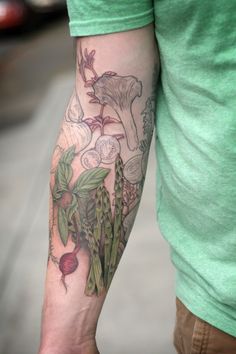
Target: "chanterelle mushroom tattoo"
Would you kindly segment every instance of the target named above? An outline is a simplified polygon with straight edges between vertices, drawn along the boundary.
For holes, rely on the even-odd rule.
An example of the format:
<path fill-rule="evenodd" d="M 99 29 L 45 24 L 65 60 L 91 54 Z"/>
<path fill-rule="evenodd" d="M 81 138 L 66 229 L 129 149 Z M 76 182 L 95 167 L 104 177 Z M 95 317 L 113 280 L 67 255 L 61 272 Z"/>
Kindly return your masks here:
<path fill-rule="evenodd" d="M 132 76 L 123 76 L 104 74 L 96 80 L 92 86 L 94 90 L 94 94 L 102 105 L 109 105 L 117 114 L 121 121 L 123 125 L 127 140 L 127 143 L 130 150 L 134 150 L 138 148 L 139 141 L 137 133 L 137 129 L 135 123 L 132 111 L 132 104 L 135 98 L 141 96 L 142 90 L 142 83 Z"/>
<path fill-rule="evenodd" d="M 88 106 L 93 105 L 93 113 L 97 107 L 97 114 L 86 114 L 87 107 L 82 107 L 79 98 L 78 92 L 75 90 L 70 100 L 54 154 L 53 159 L 56 168 L 51 170 L 51 188 L 52 196 L 51 211 L 49 261 L 53 262 L 58 269 L 63 287 L 67 292 L 70 275 L 80 266 L 80 252 L 84 251 L 89 256 L 89 269 L 84 293 L 89 296 L 99 295 L 108 288 L 125 247 L 138 207 L 143 187 L 147 157 L 153 129 L 155 110 L 154 95 L 151 95 L 137 117 L 142 127 L 139 138 L 133 112 L 133 107 L 141 96 L 143 89 L 141 81 L 132 75 L 122 76 L 112 71 L 108 71 L 98 74 L 94 67 L 96 50 L 89 51 L 80 47 L 78 66 L 80 77 L 88 98 Z M 53 237 L 59 237 L 62 248 L 66 249 L 65 253 L 54 254 Z"/>

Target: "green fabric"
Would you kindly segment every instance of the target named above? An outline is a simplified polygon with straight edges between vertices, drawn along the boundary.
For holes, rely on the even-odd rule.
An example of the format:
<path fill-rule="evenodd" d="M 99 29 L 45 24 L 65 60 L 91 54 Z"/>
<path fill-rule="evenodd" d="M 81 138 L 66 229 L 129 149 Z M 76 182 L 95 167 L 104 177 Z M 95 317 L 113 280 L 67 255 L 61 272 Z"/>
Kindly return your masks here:
<path fill-rule="evenodd" d="M 87 35 L 116 32 L 144 26 L 153 21 L 153 6 L 154 10 L 156 34 L 159 46 L 161 61 L 161 73 L 157 95 L 157 138 L 156 142 L 158 166 L 157 187 L 157 213 L 161 232 L 170 245 L 172 260 L 177 270 L 176 293 L 182 302 L 196 315 L 229 334 L 236 336 L 236 28 L 236 4 L 234 0 L 225 1 L 169 0 L 143 1 L 100 1 L 96 0 L 84 1 L 68 0 L 71 35 Z"/>
<path fill-rule="evenodd" d="M 128 0 L 125 1 L 121 0 L 116 1 L 112 0 L 85 0 L 81 1 L 75 0 L 67 0 L 67 4 L 70 20 L 69 24 L 71 36 L 84 36 L 88 35 L 110 33 L 123 31 L 138 28 L 146 25 L 150 23 L 154 20 L 154 13 L 151 0 L 144 0 L 140 1 Z"/>
<path fill-rule="evenodd" d="M 236 337 L 236 27 L 236 1 L 197 1 L 193 0 L 179 1 L 156 1 L 156 30 L 160 51 L 162 69 L 157 101 L 157 156 L 159 172 L 158 189 L 159 206 L 158 215 L 161 232 L 170 244 L 172 259 L 177 271 L 176 291 L 178 296 L 193 313 L 222 330 Z"/>

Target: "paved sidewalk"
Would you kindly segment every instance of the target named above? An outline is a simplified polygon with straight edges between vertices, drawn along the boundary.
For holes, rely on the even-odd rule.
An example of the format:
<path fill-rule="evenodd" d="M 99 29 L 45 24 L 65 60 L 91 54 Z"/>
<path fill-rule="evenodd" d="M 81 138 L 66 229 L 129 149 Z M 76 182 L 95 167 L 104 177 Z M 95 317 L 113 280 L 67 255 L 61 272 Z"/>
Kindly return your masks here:
<path fill-rule="evenodd" d="M 58 78 L 52 85 L 32 119 L 26 123 L 8 130 L 0 131 L 0 196 L 1 200 L 0 231 L 0 354 L 36 354 L 39 338 L 40 318 L 48 243 L 48 174 L 52 149 L 71 89 L 73 82 L 72 73 Z M 174 354 L 172 343 L 172 334 L 174 323 L 174 291 L 173 268 L 170 263 L 168 247 L 160 235 L 155 219 L 155 157 L 152 149 L 142 202 L 126 251 L 114 279 L 101 316 L 98 329 L 98 344 L 102 354 Z"/>

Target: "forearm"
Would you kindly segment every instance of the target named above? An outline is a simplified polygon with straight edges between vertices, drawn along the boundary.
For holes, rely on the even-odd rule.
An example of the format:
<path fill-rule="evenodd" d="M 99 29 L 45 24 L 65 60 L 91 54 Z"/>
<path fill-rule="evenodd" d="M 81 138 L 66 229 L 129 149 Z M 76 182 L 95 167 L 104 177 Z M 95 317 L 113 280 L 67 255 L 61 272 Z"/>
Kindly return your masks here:
<path fill-rule="evenodd" d="M 85 347 L 88 348 L 94 341 L 97 322 L 106 294 L 127 242 L 137 210 L 141 196 L 149 147 L 153 129 L 154 111 L 153 83 L 156 79 L 156 51 L 153 30 L 150 26 L 139 30 L 104 36 L 82 38 L 77 41 L 77 57 L 76 88 L 70 100 L 61 129 L 53 156 L 51 172 L 50 235 L 50 245 L 42 328 L 41 353 L 60 354 L 86 354 Z M 96 353 L 94 348 L 87 352 Z"/>

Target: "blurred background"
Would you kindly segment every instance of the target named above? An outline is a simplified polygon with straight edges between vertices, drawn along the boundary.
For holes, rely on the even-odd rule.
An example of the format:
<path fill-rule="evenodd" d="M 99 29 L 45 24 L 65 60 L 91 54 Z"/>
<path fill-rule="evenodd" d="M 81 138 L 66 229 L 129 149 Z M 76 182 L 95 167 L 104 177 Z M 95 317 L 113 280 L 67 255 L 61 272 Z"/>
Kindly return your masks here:
<path fill-rule="evenodd" d="M 48 179 L 51 153 L 73 84 L 74 76 L 74 56 L 73 41 L 69 36 L 65 0 L 50 0 L 4 1 L 0 0 L 0 199 L 1 203 L 0 220 L 0 354 L 28 354 L 37 353 L 40 331 L 40 321 L 47 256 L 48 242 Z M 146 182 L 141 205 L 128 245 L 112 284 L 99 323 L 97 339 L 99 348 L 102 354 L 174 354 L 172 339 L 175 316 L 175 305 L 173 268 L 169 259 L 169 250 L 158 229 L 155 217 L 155 160 L 154 147 L 152 145 Z"/>

